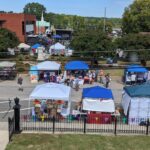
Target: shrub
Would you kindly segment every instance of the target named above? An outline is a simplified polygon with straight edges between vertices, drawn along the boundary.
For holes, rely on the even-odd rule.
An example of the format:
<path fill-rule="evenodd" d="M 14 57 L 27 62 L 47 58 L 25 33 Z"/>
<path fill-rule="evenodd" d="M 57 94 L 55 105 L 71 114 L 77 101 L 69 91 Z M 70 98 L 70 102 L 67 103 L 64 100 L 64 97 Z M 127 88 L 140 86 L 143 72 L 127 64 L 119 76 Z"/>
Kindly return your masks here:
<path fill-rule="evenodd" d="M 16 70 L 20 73 L 25 71 L 25 69 L 21 67 Z"/>

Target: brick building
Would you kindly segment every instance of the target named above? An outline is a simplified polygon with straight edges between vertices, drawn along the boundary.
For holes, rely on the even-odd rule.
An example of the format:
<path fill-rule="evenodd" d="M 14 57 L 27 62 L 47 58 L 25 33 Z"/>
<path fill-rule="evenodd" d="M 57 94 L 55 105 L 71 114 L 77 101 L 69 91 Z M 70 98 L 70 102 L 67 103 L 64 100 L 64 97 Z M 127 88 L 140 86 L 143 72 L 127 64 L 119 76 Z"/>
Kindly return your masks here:
<path fill-rule="evenodd" d="M 31 34 L 35 34 L 36 32 L 36 17 L 34 15 L 14 13 L 0 13 L 0 28 L 4 28 L 8 29 L 13 32 L 15 32 L 20 41 L 21 42 L 25 42 L 26 40 L 27 35 Z"/>

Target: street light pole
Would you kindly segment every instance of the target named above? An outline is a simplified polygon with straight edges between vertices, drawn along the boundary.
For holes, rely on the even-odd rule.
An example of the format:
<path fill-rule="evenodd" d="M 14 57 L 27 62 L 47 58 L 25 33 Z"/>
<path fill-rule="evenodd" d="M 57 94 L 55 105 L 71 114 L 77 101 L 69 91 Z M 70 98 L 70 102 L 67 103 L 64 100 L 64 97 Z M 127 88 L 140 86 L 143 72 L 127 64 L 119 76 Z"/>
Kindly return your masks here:
<path fill-rule="evenodd" d="M 104 15 L 104 24 L 103 29 L 105 33 L 106 30 L 106 8 L 105 6 Z"/>

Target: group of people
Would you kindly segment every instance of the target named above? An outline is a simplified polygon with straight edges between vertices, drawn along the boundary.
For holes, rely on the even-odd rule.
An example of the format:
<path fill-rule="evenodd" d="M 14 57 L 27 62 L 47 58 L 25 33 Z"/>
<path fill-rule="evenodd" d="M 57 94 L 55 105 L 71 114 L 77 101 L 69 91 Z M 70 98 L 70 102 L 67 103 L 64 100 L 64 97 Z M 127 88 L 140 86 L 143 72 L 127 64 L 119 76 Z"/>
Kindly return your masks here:
<path fill-rule="evenodd" d="M 147 79 L 147 73 L 136 73 L 132 72 L 131 74 L 130 72 L 126 74 L 126 82 L 128 82 L 132 85 L 138 83 L 142 83 L 146 81 Z"/>
<path fill-rule="evenodd" d="M 44 72 L 43 74 L 43 78 L 45 82 L 49 82 L 60 83 L 62 81 L 63 77 L 63 75 L 62 74 L 58 75 L 54 74 L 56 73 Z"/>
<path fill-rule="evenodd" d="M 32 116 L 35 121 L 38 120 L 44 121 L 48 119 L 48 120 L 53 118 L 54 116 L 56 119 L 60 119 L 63 118 L 62 111 L 63 113 L 63 110 L 68 108 L 68 103 L 60 100 L 55 101 L 53 100 L 37 100 L 37 99 L 33 101 L 34 108 L 33 106 L 32 109 Z"/>
<path fill-rule="evenodd" d="M 70 76 L 70 73 L 67 77 L 66 81 L 67 85 L 72 87 L 73 86 L 73 82 L 76 83 L 78 83 L 74 85 L 77 85 L 79 82 L 79 80 L 83 80 L 84 85 L 85 83 L 92 84 L 94 82 L 98 82 L 102 84 L 104 84 L 105 87 L 108 88 L 110 84 L 111 80 L 110 74 L 109 73 L 105 74 L 104 75 L 104 71 L 102 70 L 96 70 L 92 71 L 89 71 L 81 73 L 85 75 L 82 76 L 81 74 L 76 75 L 78 74 L 73 74 L 75 75 L 71 74 Z"/>
<path fill-rule="evenodd" d="M 84 80 L 84 84 L 85 83 L 93 84 L 91 83 L 95 81 L 96 83 L 97 80 L 98 72 L 94 70 L 95 71 L 86 71 L 82 70 L 84 71 L 75 71 L 71 73 L 72 72 L 67 72 L 68 79 L 73 80 L 76 78 L 83 79 Z"/>

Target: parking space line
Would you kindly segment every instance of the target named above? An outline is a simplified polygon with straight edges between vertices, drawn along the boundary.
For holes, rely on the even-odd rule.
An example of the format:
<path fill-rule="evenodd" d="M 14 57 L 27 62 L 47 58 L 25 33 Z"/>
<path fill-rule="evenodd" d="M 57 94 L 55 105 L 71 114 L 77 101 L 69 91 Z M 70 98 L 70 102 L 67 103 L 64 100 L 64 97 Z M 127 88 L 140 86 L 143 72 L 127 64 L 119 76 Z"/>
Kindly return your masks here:
<path fill-rule="evenodd" d="M 1 111 L 0 114 L 12 112 L 15 110 L 12 109 L 8 111 Z M 34 107 L 29 107 L 31 108 L 26 108 L 20 109 L 20 111 L 32 109 Z"/>

